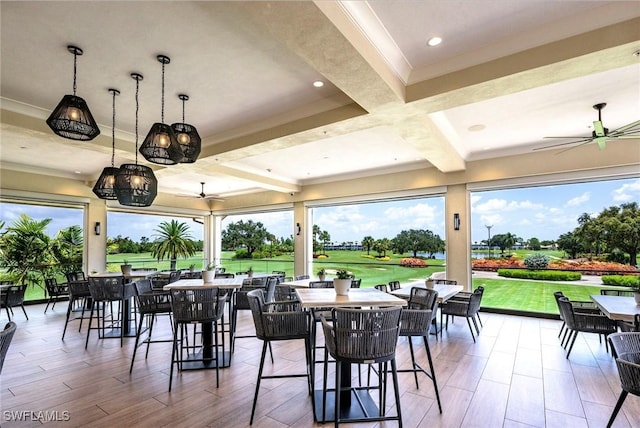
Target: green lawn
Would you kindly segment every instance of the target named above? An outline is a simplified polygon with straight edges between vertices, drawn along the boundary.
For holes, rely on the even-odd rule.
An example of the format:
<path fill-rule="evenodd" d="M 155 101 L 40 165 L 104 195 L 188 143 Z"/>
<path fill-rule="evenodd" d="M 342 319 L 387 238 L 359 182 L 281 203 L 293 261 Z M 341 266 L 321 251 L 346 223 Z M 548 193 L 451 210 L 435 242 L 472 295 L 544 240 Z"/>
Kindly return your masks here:
<path fill-rule="evenodd" d="M 561 291 L 572 300 L 589 300 L 589 294 L 597 294 L 602 286 L 577 285 L 544 281 L 528 281 L 499 278 L 477 278 L 473 280 L 473 287 L 485 286 L 482 304 L 485 308 L 509 309 L 551 314 L 557 314 L 558 310 L 553 295 L 554 291 Z M 362 287 L 372 287 L 377 284 L 384 283 L 395 280 L 405 283 L 426 278 L 434 272 L 445 270 L 444 260 L 426 260 L 428 266 L 424 268 L 409 268 L 400 266 L 400 261 L 407 256 L 389 255 L 390 261 L 380 261 L 366 257 L 366 253 L 355 251 L 327 251 L 327 258 L 313 259 L 313 276 L 322 267 L 328 270 L 329 275 L 338 268 L 345 268 L 362 280 Z M 234 260 L 232 252 L 223 252 L 221 265 L 230 273 L 245 271 L 251 266 L 257 272 L 285 271 L 287 276 L 294 276 L 293 267 L 293 255 L 283 255 L 271 259 L 251 260 Z M 169 269 L 169 261 L 157 262 L 147 254 L 127 254 L 109 255 L 107 259 L 109 271 L 119 271 L 120 265 L 125 259 L 135 267 L 147 267 L 162 270 Z M 179 259 L 177 265 L 178 269 L 186 269 L 193 263 L 198 270 L 202 268 L 203 263 L 202 254 L 200 253 L 187 260 Z M 28 287 L 27 300 L 40 299 L 44 297 L 42 287 Z"/>
<path fill-rule="evenodd" d="M 546 281 L 533 281 L 479 278 L 473 280 L 474 288 L 482 285 L 485 289 L 482 300 L 482 307 L 489 308 L 509 309 L 550 314 L 558 314 L 558 309 L 553 295 L 555 291 L 560 291 L 571 300 L 590 301 L 589 294 L 600 294 L 600 289 L 606 287 L 595 285 L 576 285 Z"/>

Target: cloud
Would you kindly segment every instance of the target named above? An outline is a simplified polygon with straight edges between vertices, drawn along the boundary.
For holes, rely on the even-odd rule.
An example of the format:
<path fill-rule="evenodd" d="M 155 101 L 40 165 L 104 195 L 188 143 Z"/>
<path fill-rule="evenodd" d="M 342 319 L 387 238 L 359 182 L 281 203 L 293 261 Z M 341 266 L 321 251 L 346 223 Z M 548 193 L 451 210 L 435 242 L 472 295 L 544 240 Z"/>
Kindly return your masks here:
<path fill-rule="evenodd" d="M 535 203 L 528 200 L 520 201 L 510 201 L 503 199 L 492 198 L 485 202 L 474 207 L 474 212 L 481 214 L 497 212 L 525 210 L 537 210 L 544 209 L 544 205 L 539 203 Z"/>
<path fill-rule="evenodd" d="M 614 201 L 618 202 L 622 202 L 637 201 L 640 197 L 640 178 L 630 183 L 625 183 L 620 187 L 612 191 L 612 197 Z"/>
<path fill-rule="evenodd" d="M 499 214 L 494 214 L 490 215 L 485 215 L 481 216 L 481 220 L 484 225 L 486 226 L 491 225 L 495 226 L 501 224 L 503 221 L 503 217 Z"/>
<path fill-rule="evenodd" d="M 590 192 L 585 192 L 583 194 L 568 200 L 565 205 L 566 206 L 576 206 L 581 205 L 590 200 L 591 194 Z"/>

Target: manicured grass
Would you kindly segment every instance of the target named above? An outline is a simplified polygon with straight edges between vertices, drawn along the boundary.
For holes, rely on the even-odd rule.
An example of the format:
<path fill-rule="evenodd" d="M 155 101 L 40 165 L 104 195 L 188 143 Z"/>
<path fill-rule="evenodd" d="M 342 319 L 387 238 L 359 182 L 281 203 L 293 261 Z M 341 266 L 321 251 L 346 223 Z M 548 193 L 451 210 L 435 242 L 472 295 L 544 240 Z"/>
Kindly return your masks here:
<path fill-rule="evenodd" d="M 473 280 L 473 287 L 481 286 L 485 287 L 481 305 L 486 308 L 510 309 L 531 312 L 558 314 L 558 310 L 553 293 L 557 291 L 562 291 L 564 295 L 571 300 L 586 301 L 591 301 L 590 294 L 600 294 L 600 289 L 606 287 L 595 285 L 575 285 L 564 283 L 541 281 L 533 281 L 502 279 L 477 278 Z"/>
<path fill-rule="evenodd" d="M 482 304 L 484 308 L 498 308 L 550 314 L 557 314 L 558 310 L 553 295 L 554 291 L 562 291 L 569 299 L 589 301 L 589 294 L 598 294 L 602 286 L 577 285 L 548 281 L 532 281 L 501 278 L 477 278 L 473 280 L 473 287 L 485 286 Z M 408 268 L 400 266 L 401 259 L 408 256 L 389 254 L 390 260 L 382 261 L 366 257 L 366 253 L 357 251 L 327 251 L 328 258 L 313 259 L 312 277 L 322 267 L 328 270 L 329 278 L 336 269 L 345 268 L 362 280 L 362 287 L 369 287 L 394 280 L 405 283 L 426 278 L 434 272 L 445 270 L 444 260 L 426 260 L 428 267 L 422 268 Z M 263 260 L 234 260 L 232 252 L 223 252 L 221 265 L 230 273 L 245 271 L 251 266 L 257 272 L 285 271 L 287 276 L 294 276 L 293 267 L 293 255 L 289 254 Z M 135 267 L 145 267 L 169 270 L 170 262 L 166 260 L 158 262 L 150 257 L 149 253 L 142 254 L 125 254 L 111 255 L 107 257 L 108 271 L 119 271 L 124 258 Z M 178 269 L 186 269 L 193 263 L 196 269 L 201 269 L 203 264 L 202 254 L 200 253 L 187 260 L 179 259 L 177 263 Z M 40 299 L 44 298 L 43 288 L 37 286 L 27 288 L 27 300 Z M 58 278 L 62 283 L 65 278 Z"/>

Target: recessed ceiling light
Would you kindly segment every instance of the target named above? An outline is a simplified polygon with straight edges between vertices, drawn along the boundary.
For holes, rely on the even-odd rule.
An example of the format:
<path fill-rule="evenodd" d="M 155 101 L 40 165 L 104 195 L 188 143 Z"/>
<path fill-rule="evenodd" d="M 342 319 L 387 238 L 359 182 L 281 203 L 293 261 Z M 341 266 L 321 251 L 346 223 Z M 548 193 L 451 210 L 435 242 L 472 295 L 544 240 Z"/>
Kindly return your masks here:
<path fill-rule="evenodd" d="M 435 36 L 437 37 L 433 37 L 428 40 L 427 44 L 432 47 L 439 45 L 442 41 L 442 38 Z"/>
<path fill-rule="evenodd" d="M 485 129 L 485 125 L 481 124 L 477 124 L 469 127 L 468 130 L 472 132 L 476 132 L 481 131 Z"/>
<path fill-rule="evenodd" d="M 324 82 L 320 80 L 316 80 L 318 81 L 314 81 L 313 84 L 314 87 L 319 88 L 324 86 Z"/>
<path fill-rule="evenodd" d="M 73 172 L 75 172 L 75 174 L 81 174 L 81 171 L 77 170 Z"/>

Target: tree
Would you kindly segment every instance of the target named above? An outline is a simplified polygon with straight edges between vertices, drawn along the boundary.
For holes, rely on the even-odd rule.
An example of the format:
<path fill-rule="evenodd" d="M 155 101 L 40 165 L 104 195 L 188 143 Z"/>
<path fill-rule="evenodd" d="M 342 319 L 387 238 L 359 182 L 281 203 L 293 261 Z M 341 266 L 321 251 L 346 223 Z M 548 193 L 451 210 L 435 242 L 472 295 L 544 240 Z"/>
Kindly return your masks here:
<path fill-rule="evenodd" d="M 50 237 L 45 233 L 47 225 L 51 223 L 52 219 L 35 220 L 22 213 L 0 237 L 0 260 L 2 267 L 6 268 L 8 273 L 15 276 L 17 283 L 34 285 L 39 283 L 40 279 L 38 273 L 44 278 L 51 267 Z"/>
<path fill-rule="evenodd" d="M 605 244 L 608 251 L 611 252 L 616 249 L 628 253 L 630 257 L 630 265 L 637 266 L 637 255 L 640 250 L 640 210 L 637 203 L 633 202 L 607 208 L 600 213 L 595 221 L 599 227 L 596 229 L 602 231 L 600 236 Z"/>
<path fill-rule="evenodd" d="M 51 251 L 53 256 L 57 262 L 60 271 L 64 273 L 76 272 L 82 270 L 83 252 L 84 247 L 82 229 L 77 225 L 59 230 L 51 243 Z"/>
<path fill-rule="evenodd" d="M 322 231 L 318 225 L 313 225 L 312 231 L 313 235 L 313 251 L 314 253 L 318 253 L 320 249 L 321 245 L 320 244 L 317 240 Z"/>
<path fill-rule="evenodd" d="M 391 247 L 391 241 L 387 238 L 384 238 L 376 240 L 375 241 L 373 245 L 373 249 L 378 253 L 378 256 L 382 257 L 386 256 L 386 251 L 390 249 Z"/>
<path fill-rule="evenodd" d="M 444 241 L 440 237 L 429 230 L 417 230 L 411 229 L 407 231 L 401 231 L 392 241 L 392 246 L 397 253 L 401 254 L 409 251 L 413 252 L 413 256 L 417 258 L 417 253 L 421 251 L 429 253 L 430 258 L 435 253 L 443 251 L 445 247 Z"/>
<path fill-rule="evenodd" d="M 504 251 L 507 249 L 511 249 L 514 245 L 520 238 L 510 233 L 506 233 L 504 234 L 498 234 L 491 237 L 490 244 L 492 246 L 498 246 L 501 251 L 501 255 L 504 255 Z"/>
<path fill-rule="evenodd" d="M 325 248 L 326 246 L 330 241 L 331 240 L 330 235 L 327 231 L 321 231 L 319 235 L 319 238 L 322 243 L 323 243 L 322 248 L 323 254 L 326 254 Z"/>
<path fill-rule="evenodd" d="M 269 233 L 261 222 L 253 222 L 251 219 L 246 222 L 242 220 L 236 223 L 230 223 L 222 232 L 222 246 L 227 249 L 246 248 L 248 257 L 251 258 L 254 252 L 262 246 L 267 240 Z"/>
<path fill-rule="evenodd" d="M 571 259 L 575 259 L 581 253 L 585 251 L 585 247 L 581 239 L 573 232 L 568 232 L 563 234 L 557 239 L 558 249 L 564 251 L 568 254 Z"/>
<path fill-rule="evenodd" d="M 577 237 L 581 240 L 586 251 L 597 256 L 600 254 L 604 241 L 604 236 L 605 232 L 600 222 L 598 222 L 596 218 L 587 213 L 583 213 L 578 219 L 579 226 L 574 231 Z"/>
<path fill-rule="evenodd" d="M 374 238 L 370 236 L 366 236 L 362 239 L 362 243 L 361 243 L 363 248 L 366 248 L 367 254 L 368 256 L 372 248 L 375 242 Z"/>
<path fill-rule="evenodd" d="M 189 227 L 186 223 L 175 220 L 169 222 L 163 221 L 154 231 L 157 233 L 151 255 L 159 261 L 167 258 L 171 261 L 170 270 L 176 270 L 177 257 L 181 257 L 186 258 L 195 254 L 195 246 Z"/>
<path fill-rule="evenodd" d="M 529 239 L 528 244 L 529 249 L 536 251 L 540 250 L 541 248 L 541 244 L 538 238 L 533 237 Z"/>

